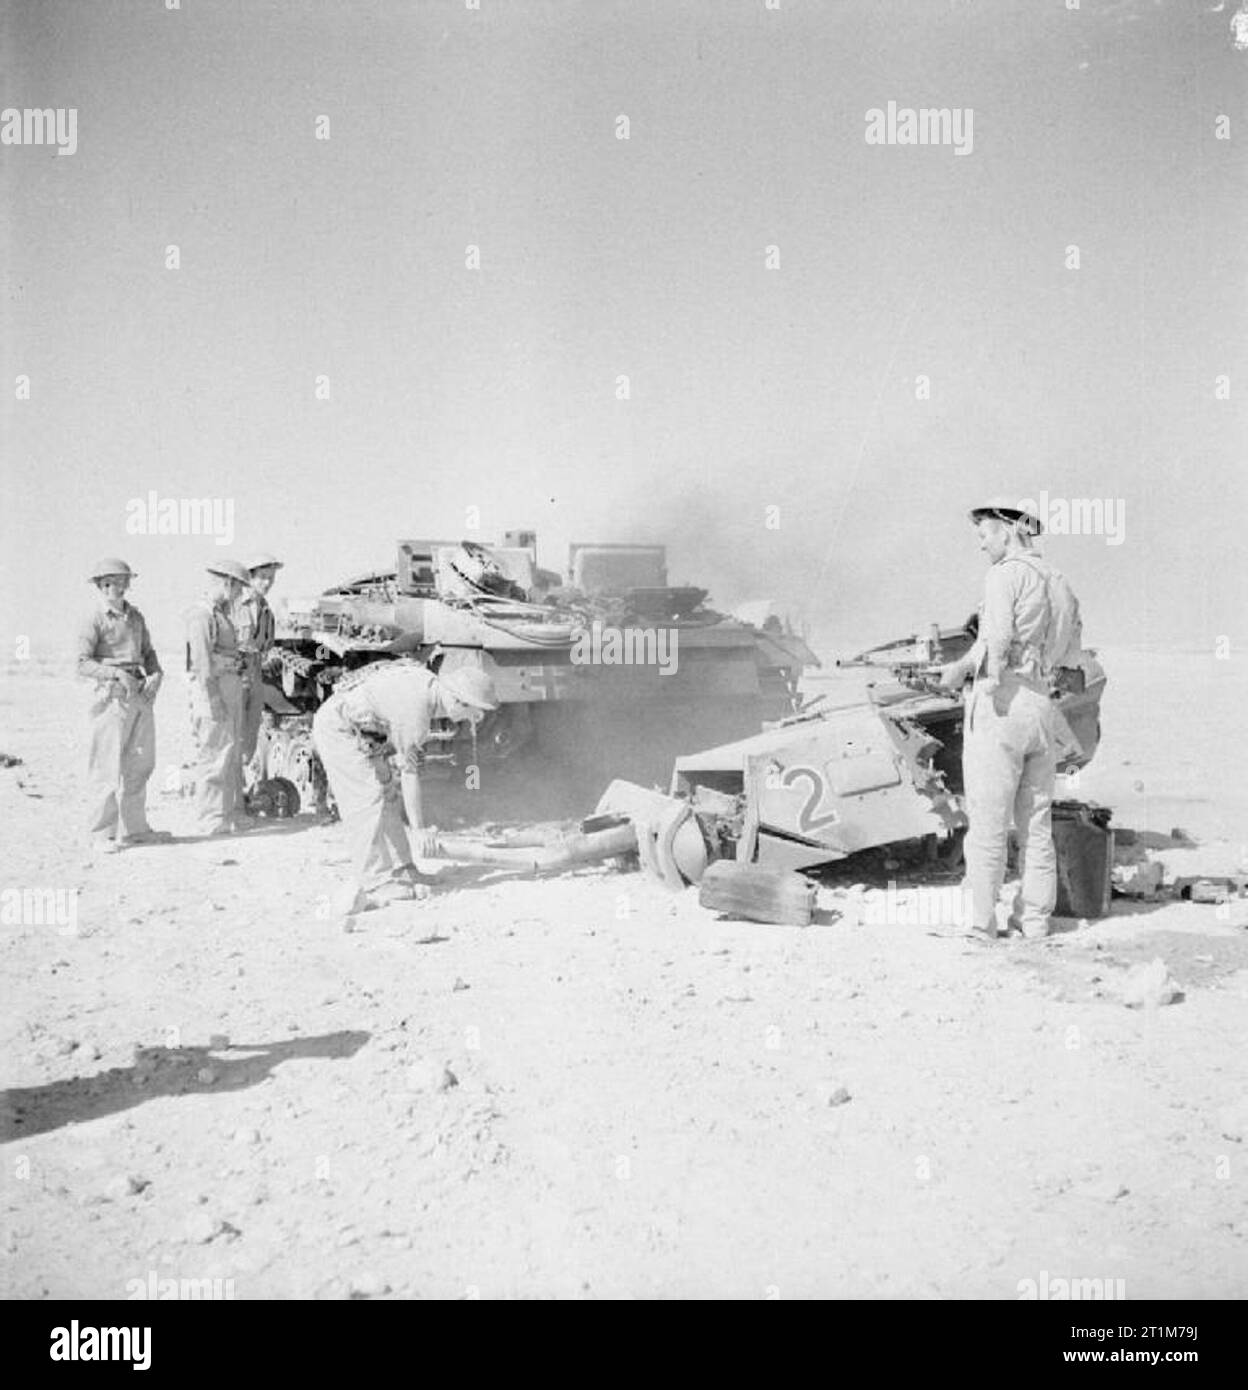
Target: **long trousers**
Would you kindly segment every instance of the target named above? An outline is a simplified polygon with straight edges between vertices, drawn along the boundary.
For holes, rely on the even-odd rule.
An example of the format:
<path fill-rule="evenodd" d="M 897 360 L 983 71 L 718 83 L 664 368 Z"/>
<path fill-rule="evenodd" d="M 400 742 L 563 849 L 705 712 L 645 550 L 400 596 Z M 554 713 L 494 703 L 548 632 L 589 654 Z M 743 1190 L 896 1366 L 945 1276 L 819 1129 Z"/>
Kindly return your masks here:
<path fill-rule="evenodd" d="M 242 697 L 242 716 L 240 746 L 240 765 L 244 770 L 249 766 L 255 754 L 264 704 L 263 680 L 257 664 L 250 673 L 249 682 L 244 685 Z"/>
<path fill-rule="evenodd" d="M 140 695 L 126 697 L 116 690 L 111 690 L 91 703 L 88 770 L 93 790 L 89 827 L 92 834 L 101 839 L 141 834 L 149 829 L 145 810 L 146 788 L 155 765 L 155 722 L 152 702 Z"/>
<path fill-rule="evenodd" d="M 342 715 L 336 697 L 331 697 L 313 716 L 312 739 L 325 770 L 350 845 L 353 887 L 366 892 L 383 882 L 395 868 L 411 863 L 412 857 L 407 834 L 399 780 L 386 758 L 370 750 L 361 736 Z"/>
<path fill-rule="evenodd" d="M 218 692 L 225 709 L 223 718 L 214 718 L 201 683 L 195 679 L 191 684 L 191 708 L 192 730 L 198 753 L 196 775 L 196 829 L 199 834 L 210 834 L 230 829 L 235 816 L 242 813 L 242 778 L 240 754 L 242 715 L 242 682 L 236 674 L 222 674 L 218 679 Z"/>
<path fill-rule="evenodd" d="M 995 698 L 974 687 L 968 699 L 964 726 L 963 769 L 968 828 L 965 844 L 966 869 L 976 927 L 994 926 L 997 901 L 1005 877 L 1009 831 L 1016 829 L 1021 880 L 1021 927 L 1027 936 L 1045 935 L 1056 898 L 1056 858 L 1050 822 L 1056 771 L 1056 744 L 1053 704 L 1047 695 L 1007 680 L 1000 685 Z"/>

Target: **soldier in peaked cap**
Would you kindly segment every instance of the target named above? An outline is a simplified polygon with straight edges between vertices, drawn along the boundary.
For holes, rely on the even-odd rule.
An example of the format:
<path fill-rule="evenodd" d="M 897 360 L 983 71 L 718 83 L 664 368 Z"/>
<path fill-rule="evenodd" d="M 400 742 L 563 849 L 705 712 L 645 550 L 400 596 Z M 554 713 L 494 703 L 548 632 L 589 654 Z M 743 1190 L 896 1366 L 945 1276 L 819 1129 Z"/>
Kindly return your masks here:
<path fill-rule="evenodd" d="M 96 848 L 105 852 L 169 837 L 168 833 L 155 831 L 148 825 L 145 808 L 146 788 L 155 764 L 155 727 L 153 703 L 164 677 L 143 616 L 124 596 L 136 574 L 124 560 L 112 557 L 99 560 L 89 576 L 97 591 L 96 603 L 79 628 L 77 647 L 77 674 L 95 684 L 90 710 L 91 731 L 88 771 L 95 789 L 89 824 Z"/>
<path fill-rule="evenodd" d="M 211 581 L 204 597 L 187 612 L 187 667 L 190 689 L 192 729 L 198 752 L 196 779 L 196 828 L 201 835 L 224 835 L 250 824 L 243 807 L 240 743 L 242 731 L 244 658 L 240 652 L 231 613 L 236 600 L 249 581 L 248 571 L 236 561 L 220 560 L 206 566 Z"/>

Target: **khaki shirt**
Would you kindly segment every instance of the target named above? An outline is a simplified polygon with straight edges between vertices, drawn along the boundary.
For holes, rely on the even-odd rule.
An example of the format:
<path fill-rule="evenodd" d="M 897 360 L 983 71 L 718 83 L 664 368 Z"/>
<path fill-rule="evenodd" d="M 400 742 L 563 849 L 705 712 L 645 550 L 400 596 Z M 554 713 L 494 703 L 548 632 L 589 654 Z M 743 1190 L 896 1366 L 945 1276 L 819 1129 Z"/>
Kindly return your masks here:
<path fill-rule="evenodd" d="M 361 731 L 386 737 L 395 749 L 402 765 L 411 771 L 417 768 L 417 755 L 430 734 L 434 701 L 433 675 L 422 666 L 403 664 L 380 664 L 359 682 L 338 696 L 340 711 L 349 724 Z"/>
<path fill-rule="evenodd" d="M 1049 601 L 1043 579 L 1029 564 L 1014 562 L 1007 556 L 990 566 L 986 576 L 977 642 L 971 653 L 973 675 L 999 680 L 1012 678 L 1037 690 L 1048 691 L 1042 668 L 1043 644 L 1049 621 Z"/>
<path fill-rule="evenodd" d="M 234 605 L 230 616 L 236 632 L 238 647 L 259 663 L 273 645 L 275 633 L 275 621 L 272 609 L 264 596 L 252 589 L 243 593 Z"/>
<path fill-rule="evenodd" d="M 80 625 L 77 642 L 77 672 L 79 676 L 99 680 L 111 679 L 117 667 L 140 668 L 146 676 L 159 673 L 161 666 L 152 645 L 146 623 L 140 610 L 123 600 L 120 610 L 112 610 L 102 596 L 96 606 Z"/>
<path fill-rule="evenodd" d="M 187 614 L 187 669 L 193 679 L 212 686 L 221 674 L 237 674 L 241 666 L 236 633 L 229 614 L 229 604 L 224 600 L 215 601 L 204 599 L 192 607 Z"/>

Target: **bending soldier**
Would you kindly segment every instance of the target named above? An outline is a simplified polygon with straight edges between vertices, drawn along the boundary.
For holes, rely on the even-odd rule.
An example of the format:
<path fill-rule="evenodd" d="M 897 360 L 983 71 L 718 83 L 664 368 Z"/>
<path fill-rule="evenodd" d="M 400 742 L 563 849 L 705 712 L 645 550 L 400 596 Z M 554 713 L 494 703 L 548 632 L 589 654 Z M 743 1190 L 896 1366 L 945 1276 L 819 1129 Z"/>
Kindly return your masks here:
<path fill-rule="evenodd" d="M 413 860 L 430 857 L 432 832 L 425 829 L 417 757 L 437 717 L 475 725 L 499 703 L 492 681 L 480 667 L 466 665 L 435 675 L 423 666 L 407 661 L 375 664 L 354 683 L 332 695 L 318 710 L 313 721 L 313 739 L 351 843 L 353 880 L 335 904 L 341 913 L 350 914 L 395 898 L 412 897 L 417 872 Z M 400 769 L 397 786 L 389 754 L 394 753 Z"/>

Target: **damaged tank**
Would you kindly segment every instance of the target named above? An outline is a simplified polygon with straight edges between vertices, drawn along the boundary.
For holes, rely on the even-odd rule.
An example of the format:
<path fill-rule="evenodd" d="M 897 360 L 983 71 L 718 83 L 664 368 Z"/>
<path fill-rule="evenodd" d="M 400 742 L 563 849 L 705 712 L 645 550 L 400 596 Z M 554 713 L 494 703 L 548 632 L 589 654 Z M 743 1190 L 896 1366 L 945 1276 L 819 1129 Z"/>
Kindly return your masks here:
<path fill-rule="evenodd" d="M 372 662 L 413 656 L 436 670 L 466 661 L 480 664 L 493 678 L 502 704 L 471 734 L 456 725 L 437 727 L 423 757 L 425 780 L 436 780 L 439 815 L 449 806 L 501 818 L 516 808 L 527 816 L 564 814 L 577 810 L 613 776 L 664 785 L 681 750 L 743 736 L 799 709 L 798 681 L 818 660 L 798 634 L 775 614 L 758 609 L 749 621 L 711 609 L 705 588 L 668 583 L 666 549 L 662 545 L 573 544 L 564 575 L 538 566 L 535 532 L 509 532 L 501 545 L 425 540 L 399 541 L 394 569 L 376 570 L 334 586 L 310 602 L 288 601 L 270 661 L 260 756 L 263 778 L 256 795 L 284 797 L 283 806 L 324 807 L 327 788 L 310 740 L 311 715 L 344 676 Z"/>
<path fill-rule="evenodd" d="M 626 812 L 635 819 L 642 862 L 674 887 L 700 880 L 708 864 L 724 858 L 779 869 L 805 870 L 903 842 L 922 842 L 932 857 L 956 864 L 966 823 L 962 769 L 963 697 L 938 688 L 938 667 L 962 656 L 976 639 L 973 621 L 964 626 L 883 644 L 837 665 L 880 670 L 880 679 L 866 682 L 864 691 L 840 702 L 823 695 L 754 736 L 676 758 L 668 797 L 620 782 L 607 789 L 597 813 Z M 1094 650 L 1083 649 L 1074 667 L 1064 668 L 1056 699 L 1060 773 L 1074 772 L 1091 761 L 1100 739 L 1100 702 L 1107 678 Z"/>

